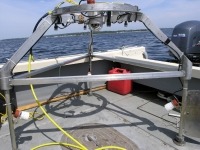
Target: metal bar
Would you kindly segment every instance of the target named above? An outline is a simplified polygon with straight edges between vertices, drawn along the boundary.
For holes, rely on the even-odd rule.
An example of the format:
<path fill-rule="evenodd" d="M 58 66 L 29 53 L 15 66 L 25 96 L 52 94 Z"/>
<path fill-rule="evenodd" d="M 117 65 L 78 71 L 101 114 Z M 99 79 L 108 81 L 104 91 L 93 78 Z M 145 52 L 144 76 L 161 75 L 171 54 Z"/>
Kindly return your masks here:
<path fill-rule="evenodd" d="M 184 117 L 183 117 L 185 114 L 185 108 L 187 99 L 188 91 L 188 80 L 183 80 L 183 92 L 182 99 L 181 110 L 181 114 L 180 121 L 179 130 L 178 134 L 173 141 L 174 141 L 174 143 L 180 146 L 185 144 L 184 137 L 183 132 L 184 134 L 184 127 L 183 129 L 184 123 Z"/>
<path fill-rule="evenodd" d="M 169 113 L 168 116 L 176 117 L 180 118 L 180 114 L 175 114 Z"/>
<path fill-rule="evenodd" d="M 92 64 L 93 50 L 93 32 L 94 31 L 90 30 L 90 41 L 88 50 L 89 60 L 89 66 L 88 75 L 91 75 L 92 73 Z M 92 82 L 90 82 L 88 83 L 89 87 L 89 95 L 92 95 L 92 90 L 91 92 L 92 86 Z"/>
<path fill-rule="evenodd" d="M 2 68 L 1 71 L 7 72 L 11 73 L 10 72 L 23 57 L 36 43 L 43 35 L 51 26 L 55 20 L 55 18 L 52 18 L 50 15 L 46 17 L 41 24 L 37 29 L 24 43 L 14 54 Z"/>
<path fill-rule="evenodd" d="M 135 12 L 139 11 L 138 6 L 133 6 L 129 4 L 125 4 L 111 3 L 97 3 L 93 4 L 86 4 L 70 6 L 65 7 L 57 9 L 53 11 L 53 15 L 69 14 L 73 13 L 90 12 L 104 12 L 111 11 L 115 12 L 113 11 L 122 12 Z"/>
<path fill-rule="evenodd" d="M 185 144 L 183 132 L 184 132 L 184 127 L 183 129 L 184 123 L 184 118 L 185 108 L 188 91 L 188 80 L 191 79 L 192 70 L 192 64 L 191 62 L 183 53 L 159 28 L 153 24 L 149 18 L 147 16 L 140 12 L 136 13 L 138 14 L 137 20 L 141 21 L 152 33 L 156 37 L 166 45 L 170 48 L 170 50 L 179 60 L 182 65 L 181 71 L 182 69 L 185 73 L 185 75 L 183 78 L 183 90 L 182 99 L 181 114 L 179 131 L 178 135 L 177 135 L 173 141 L 174 141 L 174 143 L 180 146 Z"/>
<path fill-rule="evenodd" d="M 113 57 L 114 56 L 107 56 L 100 54 L 94 54 L 93 56 L 97 58 L 104 59 L 104 60 L 108 60 L 116 62 L 118 62 L 131 65 L 142 67 L 150 69 L 158 70 L 163 71 L 177 71 L 178 69 L 178 63 L 177 66 L 170 66 L 165 64 L 161 64 L 148 59 L 134 59 L 130 57 L 118 56 L 117 55 Z"/>
<path fill-rule="evenodd" d="M 62 66 L 66 64 L 70 64 L 69 63 L 77 61 L 82 59 L 88 57 L 88 54 L 83 54 L 85 55 L 80 56 L 67 60 L 60 63 L 54 64 L 37 70 L 35 70 L 29 73 L 25 73 L 20 75 L 15 76 L 14 78 L 18 79 L 19 78 L 24 78 L 33 76 L 44 72 L 58 67 L 58 66 Z"/>
<path fill-rule="evenodd" d="M 89 61 L 89 70 L 92 74 L 92 63 L 93 49 L 93 32 L 94 31 L 90 30 L 90 41 L 88 49 Z"/>
<path fill-rule="evenodd" d="M 181 69 L 185 71 L 185 78 L 184 76 L 183 80 L 190 80 L 192 77 L 192 64 L 190 60 L 184 55 L 182 59 L 182 68 Z"/>
<path fill-rule="evenodd" d="M 10 94 L 9 90 L 6 90 L 5 93 L 6 104 L 7 110 L 8 119 L 10 134 L 11 142 L 12 146 L 12 150 L 17 150 L 17 147 L 15 134 L 13 122 L 12 116 L 12 112 L 10 98 Z"/>
<path fill-rule="evenodd" d="M 93 54 L 94 57 L 98 58 L 112 61 L 117 62 L 123 62 L 120 60 L 116 59 L 116 56 L 106 56 L 97 54 Z"/>
<path fill-rule="evenodd" d="M 37 78 L 18 79 L 14 79 L 10 81 L 11 83 L 11 85 L 24 85 L 35 84 L 39 85 L 44 84 L 51 84 L 64 83 L 71 82 L 69 83 L 86 82 L 92 82 L 107 81 L 118 80 L 137 79 L 147 79 L 164 78 L 183 77 L 185 76 L 185 73 L 181 71 L 169 71 L 167 72 L 157 72 L 139 73 L 120 74 L 98 75 L 84 76 L 74 76 L 56 77 Z"/>
<path fill-rule="evenodd" d="M 142 22 L 146 27 L 146 28 L 150 30 L 154 36 L 170 48 L 170 51 L 180 60 L 182 57 L 183 56 L 183 52 L 179 50 L 179 49 L 165 34 L 155 25 L 153 23 L 146 15 L 140 12 L 138 12 L 137 15 L 137 20 Z"/>

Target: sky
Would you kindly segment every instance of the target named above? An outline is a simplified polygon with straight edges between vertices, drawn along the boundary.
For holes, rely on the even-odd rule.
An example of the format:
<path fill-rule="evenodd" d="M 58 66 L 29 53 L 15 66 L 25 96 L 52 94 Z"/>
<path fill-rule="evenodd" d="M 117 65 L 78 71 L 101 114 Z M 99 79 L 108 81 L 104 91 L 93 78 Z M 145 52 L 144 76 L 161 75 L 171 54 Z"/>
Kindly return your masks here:
<path fill-rule="evenodd" d="M 0 0 L 0 40 L 3 39 L 15 38 L 28 37 L 30 36 L 35 25 L 38 19 L 44 14 L 55 7 L 62 0 Z M 115 2 L 126 3 L 136 5 L 141 9 L 140 11 L 146 14 L 158 27 L 163 28 L 172 28 L 178 24 L 190 20 L 200 20 L 200 10 L 199 8 L 200 4 L 200 0 L 95 0 L 98 2 Z M 77 32 L 83 32 L 83 25 L 71 25 L 67 28 L 63 30 L 55 31 L 51 28 L 47 33 L 48 35 L 51 34 L 70 33 Z M 137 23 L 130 23 L 126 29 L 122 24 L 112 25 L 113 26 L 108 28 L 103 26 L 103 30 L 113 30 L 136 29 L 142 29 L 146 28 L 139 22 Z M 66 4 L 62 6 L 65 6 L 71 5 L 66 3 Z M 74 1 L 79 2 L 79 0 Z"/>

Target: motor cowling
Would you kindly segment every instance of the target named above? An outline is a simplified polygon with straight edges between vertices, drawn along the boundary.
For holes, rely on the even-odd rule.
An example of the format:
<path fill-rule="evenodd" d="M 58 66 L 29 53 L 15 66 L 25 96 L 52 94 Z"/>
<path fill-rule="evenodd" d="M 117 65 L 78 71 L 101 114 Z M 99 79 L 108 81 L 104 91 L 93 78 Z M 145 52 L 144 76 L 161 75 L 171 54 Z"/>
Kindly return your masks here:
<path fill-rule="evenodd" d="M 200 21 L 187 21 L 180 24 L 176 25 L 173 31 L 171 40 L 175 43 L 178 48 L 194 63 L 192 64 L 196 63 L 200 64 Z"/>

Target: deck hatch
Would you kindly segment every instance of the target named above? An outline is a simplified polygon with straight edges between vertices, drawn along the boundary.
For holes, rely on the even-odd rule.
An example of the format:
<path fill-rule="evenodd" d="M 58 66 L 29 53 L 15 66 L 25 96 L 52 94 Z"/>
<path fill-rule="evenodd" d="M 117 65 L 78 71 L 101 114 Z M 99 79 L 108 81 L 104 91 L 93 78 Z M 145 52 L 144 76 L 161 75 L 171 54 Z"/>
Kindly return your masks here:
<path fill-rule="evenodd" d="M 89 123 L 91 124 L 84 124 L 80 126 L 73 128 L 75 129 L 71 131 L 71 135 L 90 150 L 95 150 L 93 149 L 99 148 L 103 146 L 108 146 L 113 145 L 122 147 L 127 149 L 128 150 L 139 150 L 138 146 L 133 142 L 125 136 L 113 128 L 107 125 L 101 124 L 93 124 Z M 67 138 L 64 134 L 61 139 L 61 142 L 70 143 L 72 143 L 69 138 Z M 62 150 L 74 150 L 76 149 L 70 148 L 62 147 Z"/>

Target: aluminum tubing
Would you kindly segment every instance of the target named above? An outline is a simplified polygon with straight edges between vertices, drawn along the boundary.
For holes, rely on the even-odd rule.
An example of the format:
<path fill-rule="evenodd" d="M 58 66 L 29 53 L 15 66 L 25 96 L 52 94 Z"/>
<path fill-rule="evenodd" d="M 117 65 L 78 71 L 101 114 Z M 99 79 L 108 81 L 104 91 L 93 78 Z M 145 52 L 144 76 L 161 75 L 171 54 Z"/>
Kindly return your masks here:
<path fill-rule="evenodd" d="M 19 78 L 24 78 L 29 77 L 42 73 L 46 71 L 51 70 L 58 67 L 59 66 L 60 66 L 74 62 L 85 58 L 88 57 L 88 54 L 86 54 L 84 55 L 70 59 L 60 63 L 48 66 L 37 70 L 33 71 L 29 73 L 25 73 L 20 75 L 15 76 L 14 78 L 18 79 Z"/>
<path fill-rule="evenodd" d="M 17 150 L 16 138 L 14 128 L 12 113 L 10 98 L 10 91 L 8 90 L 6 91 L 5 92 L 6 103 L 7 107 L 6 105 L 7 109 L 8 121 L 9 125 L 10 137 L 11 138 L 12 150 Z"/>
<path fill-rule="evenodd" d="M 183 87 L 182 102 L 181 112 L 180 112 L 181 114 L 180 121 L 179 125 L 180 124 L 179 128 L 178 137 L 180 141 L 180 143 L 178 144 L 183 145 L 185 144 L 184 137 L 184 123 L 185 119 L 184 121 L 184 116 L 186 112 L 185 111 L 187 98 L 188 92 L 188 80 L 184 80 L 183 83 Z"/>
<path fill-rule="evenodd" d="M 69 6 L 61 8 L 56 9 L 53 11 L 53 15 L 71 14 L 73 13 L 90 12 L 105 12 L 109 11 L 118 12 L 137 12 L 139 11 L 138 6 L 133 6 L 129 4 L 110 3 L 97 3 L 93 4 L 87 4 L 77 5 Z"/>
<path fill-rule="evenodd" d="M 119 74 L 114 74 L 100 75 L 96 75 L 86 76 L 88 75 L 80 76 L 71 76 L 55 77 L 37 78 L 16 79 L 13 79 L 10 81 L 11 85 L 16 85 L 14 86 L 21 85 L 26 85 L 33 84 L 37 85 L 48 84 L 67 83 L 87 82 L 91 82 L 108 81 L 120 80 L 145 79 L 166 78 L 183 77 L 185 76 L 185 73 L 182 71 L 170 71 L 166 72 L 155 72 L 141 73 L 137 73 Z"/>

